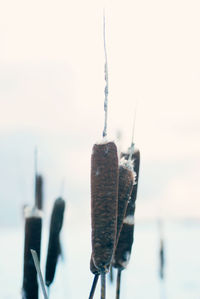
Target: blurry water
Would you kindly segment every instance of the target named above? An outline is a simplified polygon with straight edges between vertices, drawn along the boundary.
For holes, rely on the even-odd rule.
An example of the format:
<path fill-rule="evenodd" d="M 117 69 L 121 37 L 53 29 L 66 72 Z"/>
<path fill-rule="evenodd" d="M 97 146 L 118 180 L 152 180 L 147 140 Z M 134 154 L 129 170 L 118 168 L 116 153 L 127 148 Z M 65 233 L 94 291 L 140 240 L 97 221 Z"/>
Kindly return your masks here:
<path fill-rule="evenodd" d="M 122 271 L 121 299 L 142 299 L 146 298 L 159 299 L 200 299 L 200 241 L 199 236 L 200 226 L 200 222 L 169 222 L 165 224 L 164 229 L 166 253 L 166 278 L 164 283 L 160 282 L 158 276 L 158 250 L 159 244 L 157 227 L 156 223 L 151 222 L 137 223 L 135 233 L 135 242 L 130 263 L 127 270 Z M 59 263 L 59 265 L 55 281 L 50 291 L 50 298 L 60 299 L 65 298 L 88 298 L 88 296 L 93 277 L 89 270 L 89 263 L 91 250 L 90 241 L 90 232 L 89 223 L 85 225 L 78 223 L 72 227 L 66 225 L 62 234 L 64 247 L 64 261 Z M 21 298 L 20 293 L 22 279 L 23 235 L 23 227 L 14 229 L 1 229 L 0 232 L 0 298 L 4 299 Z M 46 256 L 47 239 L 48 235 L 45 229 L 43 235 L 42 269 L 43 273 Z M 107 299 L 115 298 L 115 285 L 111 285 L 107 278 Z M 98 285 L 95 298 L 100 298 L 100 291 Z M 114 273 L 114 279 L 116 279 L 116 270 Z"/>

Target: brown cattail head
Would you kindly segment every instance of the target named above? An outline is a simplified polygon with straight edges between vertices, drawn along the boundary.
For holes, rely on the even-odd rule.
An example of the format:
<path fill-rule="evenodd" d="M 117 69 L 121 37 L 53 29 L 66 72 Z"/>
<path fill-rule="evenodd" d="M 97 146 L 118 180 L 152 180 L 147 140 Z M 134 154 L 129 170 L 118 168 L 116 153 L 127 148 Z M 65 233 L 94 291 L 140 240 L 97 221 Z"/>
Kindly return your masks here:
<path fill-rule="evenodd" d="M 40 258 L 41 237 L 42 221 L 41 212 L 35 208 L 31 210 L 27 208 L 26 207 L 25 224 L 25 231 L 24 254 L 24 261 L 23 282 L 22 295 L 23 299 L 37 299 L 38 297 L 38 289 L 37 274 L 34 263 L 31 253 L 30 249 L 36 250 L 39 260 Z"/>
<path fill-rule="evenodd" d="M 65 205 L 65 201 L 61 198 L 59 198 L 55 200 L 55 201 L 52 212 L 50 224 L 50 228 L 49 241 L 48 248 L 46 265 L 45 282 L 48 287 L 53 281 L 55 274 L 57 262 L 59 256 L 61 252 L 60 237 L 60 232 L 62 227 L 64 215 Z"/>
<path fill-rule="evenodd" d="M 118 213 L 117 224 L 117 228 L 116 247 L 118 241 L 121 230 L 122 229 L 123 221 L 126 211 L 127 207 L 130 197 L 133 187 L 135 180 L 134 182 L 134 177 L 133 166 L 132 161 L 126 160 L 123 157 L 120 161 L 119 172 L 119 178 L 118 199 Z"/>
<path fill-rule="evenodd" d="M 104 143 L 94 145 L 91 160 L 91 205 L 92 227 L 92 254 L 94 265 L 100 272 L 104 272 L 108 271 L 112 258 L 114 250 L 116 236 L 117 220 L 118 182 L 118 177 L 119 173 L 118 166 L 118 159 L 117 148 L 114 142 L 106 142 Z"/>
<path fill-rule="evenodd" d="M 132 158 L 134 161 L 134 171 L 136 174 L 134 187 L 133 187 L 129 203 L 128 204 L 125 216 L 123 220 L 123 224 L 121 232 L 119 238 L 113 262 L 114 267 L 118 268 L 123 270 L 128 265 L 131 253 L 133 241 L 134 241 L 134 221 L 135 207 L 135 203 L 137 195 L 138 180 L 139 176 L 140 154 L 138 150 L 136 150 L 133 154 Z M 128 157 L 128 155 L 124 155 L 122 156 Z"/>
<path fill-rule="evenodd" d="M 40 175 L 36 175 L 35 190 L 35 204 L 38 209 L 42 210 L 43 206 L 43 177 Z"/>

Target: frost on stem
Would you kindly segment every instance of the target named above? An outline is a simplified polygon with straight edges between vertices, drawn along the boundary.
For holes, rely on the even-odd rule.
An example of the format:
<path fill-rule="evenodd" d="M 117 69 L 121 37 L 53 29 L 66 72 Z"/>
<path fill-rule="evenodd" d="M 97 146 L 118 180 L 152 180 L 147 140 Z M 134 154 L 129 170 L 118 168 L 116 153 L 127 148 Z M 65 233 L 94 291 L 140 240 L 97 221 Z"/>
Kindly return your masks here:
<path fill-rule="evenodd" d="M 107 57 L 106 42 L 105 33 L 106 35 L 105 20 L 105 13 L 104 15 L 103 30 L 104 46 L 105 62 L 105 67 L 104 71 L 105 75 L 105 81 L 106 83 L 104 93 L 105 94 L 104 107 L 105 117 L 104 124 L 103 137 L 107 136 L 107 119 L 108 103 L 108 68 Z"/>

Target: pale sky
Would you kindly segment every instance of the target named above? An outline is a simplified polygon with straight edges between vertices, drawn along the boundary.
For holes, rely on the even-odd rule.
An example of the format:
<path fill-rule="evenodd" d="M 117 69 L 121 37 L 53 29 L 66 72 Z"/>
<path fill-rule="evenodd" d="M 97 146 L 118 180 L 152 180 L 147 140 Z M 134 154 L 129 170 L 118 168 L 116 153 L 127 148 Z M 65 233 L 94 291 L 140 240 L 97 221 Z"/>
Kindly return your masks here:
<path fill-rule="evenodd" d="M 90 156 L 93 143 L 101 138 L 103 127 L 104 75 L 103 30 L 103 7 L 106 11 L 106 34 L 108 57 L 109 81 L 109 101 L 108 134 L 111 139 L 115 139 L 118 129 L 122 132 L 122 148 L 127 148 L 130 143 L 132 126 L 135 106 L 138 101 L 135 134 L 135 142 L 141 153 L 141 167 L 137 215 L 141 217 L 157 217 L 161 212 L 168 217 L 200 217 L 200 193 L 198 183 L 200 175 L 200 142 L 199 138 L 200 128 L 200 54 L 200 20 L 199 16 L 200 2 L 191 0 L 149 1 L 92 1 L 88 0 L 60 1 L 45 1 L 9 0 L 0 3 L 0 114 L 1 164 L 8 180 L 11 173 L 13 186 L 20 183 L 16 179 L 19 168 L 16 159 L 21 166 L 21 175 L 30 174 L 26 180 L 26 188 L 21 183 L 17 204 L 23 202 L 20 193 L 31 198 L 32 163 L 31 156 L 36 142 L 39 147 L 41 172 L 46 173 L 51 170 L 47 192 L 49 196 L 56 195 L 60 179 L 65 175 L 67 194 L 72 199 L 74 190 L 85 191 L 85 197 L 89 197 L 90 177 Z M 11 192 L 5 203 L 5 196 L 0 199 L 1 210 L 13 200 Z M 6 184 L 0 184 L 3 191 Z M 22 153 L 26 153 L 24 162 Z M 54 181 L 56 186 L 52 187 Z"/>

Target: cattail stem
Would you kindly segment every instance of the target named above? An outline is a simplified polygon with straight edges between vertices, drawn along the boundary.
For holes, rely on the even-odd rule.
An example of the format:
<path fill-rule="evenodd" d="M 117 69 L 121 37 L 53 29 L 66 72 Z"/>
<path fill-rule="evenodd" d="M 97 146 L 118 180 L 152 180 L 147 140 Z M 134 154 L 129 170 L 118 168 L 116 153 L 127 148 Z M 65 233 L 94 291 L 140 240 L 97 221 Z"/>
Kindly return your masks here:
<path fill-rule="evenodd" d="M 101 299 L 105 299 L 106 297 L 106 276 L 105 272 L 102 272 L 101 275 Z"/>
<path fill-rule="evenodd" d="M 119 299 L 120 297 L 120 292 L 121 278 L 121 274 L 122 270 L 120 269 L 118 269 L 117 275 L 117 279 L 116 294 L 116 299 Z"/>
<path fill-rule="evenodd" d="M 90 292 L 89 299 L 91 299 L 95 296 L 94 295 L 96 288 L 99 277 L 99 274 L 96 274 L 94 277 L 93 284 L 92 282 L 92 287 Z"/>
<path fill-rule="evenodd" d="M 109 275 L 110 281 L 112 284 L 113 282 L 113 268 L 111 264 Z"/>
<path fill-rule="evenodd" d="M 49 299 L 50 297 L 50 287 L 47 287 L 47 293 Z"/>

